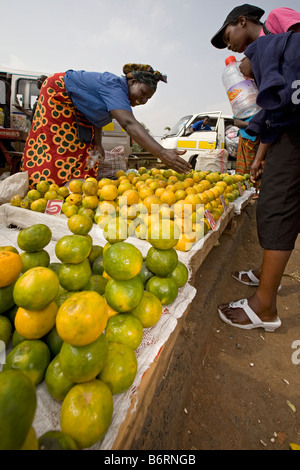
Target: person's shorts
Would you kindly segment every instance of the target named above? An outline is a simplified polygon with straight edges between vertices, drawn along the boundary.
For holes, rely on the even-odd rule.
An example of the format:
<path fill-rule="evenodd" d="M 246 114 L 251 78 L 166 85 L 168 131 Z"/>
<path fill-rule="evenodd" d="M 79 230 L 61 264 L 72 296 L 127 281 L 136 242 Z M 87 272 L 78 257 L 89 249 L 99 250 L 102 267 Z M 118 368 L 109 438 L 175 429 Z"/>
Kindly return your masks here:
<path fill-rule="evenodd" d="M 266 250 L 293 250 L 300 228 L 300 122 L 299 125 L 281 136 L 275 143 L 270 145 L 267 155 L 266 162 L 261 183 L 257 207 L 257 220 L 258 234 L 261 247 Z"/>

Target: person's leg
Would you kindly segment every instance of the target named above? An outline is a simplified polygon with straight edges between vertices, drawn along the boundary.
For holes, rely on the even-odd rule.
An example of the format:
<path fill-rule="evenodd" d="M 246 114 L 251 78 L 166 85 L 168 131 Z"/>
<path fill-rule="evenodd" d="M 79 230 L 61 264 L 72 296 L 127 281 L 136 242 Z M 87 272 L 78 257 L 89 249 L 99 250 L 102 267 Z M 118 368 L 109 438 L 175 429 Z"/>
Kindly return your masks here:
<path fill-rule="evenodd" d="M 264 253 L 260 280 L 258 288 L 254 295 L 248 299 L 248 305 L 262 321 L 267 322 L 275 321 L 277 317 L 277 313 L 276 298 L 279 285 L 286 266 L 291 255 L 292 251 L 265 250 Z M 233 323 L 246 324 L 250 323 L 250 321 L 244 310 L 240 308 L 231 308 L 229 304 L 219 305 L 219 308 L 226 317 Z"/>

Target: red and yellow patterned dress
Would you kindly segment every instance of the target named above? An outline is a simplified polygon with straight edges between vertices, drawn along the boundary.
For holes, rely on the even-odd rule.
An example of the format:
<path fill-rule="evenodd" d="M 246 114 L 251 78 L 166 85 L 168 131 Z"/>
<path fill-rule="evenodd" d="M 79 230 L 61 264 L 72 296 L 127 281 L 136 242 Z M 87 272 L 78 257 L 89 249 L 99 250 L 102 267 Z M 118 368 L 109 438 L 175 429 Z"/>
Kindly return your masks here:
<path fill-rule="evenodd" d="M 30 187 L 35 187 L 36 183 L 43 180 L 55 183 L 61 186 L 72 179 L 79 178 L 84 178 L 88 176 L 97 177 L 98 163 L 91 170 L 86 166 L 88 152 L 93 146 L 93 142 L 87 144 L 80 142 L 77 136 L 77 124 L 74 106 L 66 91 L 64 83 L 64 73 L 56 73 L 46 79 L 41 88 L 39 97 L 31 128 L 26 142 L 21 167 L 21 171 L 28 171 Z"/>

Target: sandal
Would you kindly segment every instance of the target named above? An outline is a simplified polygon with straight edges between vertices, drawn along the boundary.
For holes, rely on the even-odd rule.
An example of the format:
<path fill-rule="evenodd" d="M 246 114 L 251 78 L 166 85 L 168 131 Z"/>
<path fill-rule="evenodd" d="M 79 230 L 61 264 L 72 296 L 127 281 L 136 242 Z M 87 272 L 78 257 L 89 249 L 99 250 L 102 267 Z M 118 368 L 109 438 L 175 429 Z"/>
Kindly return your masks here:
<path fill-rule="evenodd" d="M 221 319 L 226 323 L 232 326 L 246 330 L 250 330 L 256 328 L 264 328 L 268 332 L 273 332 L 281 326 L 281 321 L 278 316 L 275 322 L 263 322 L 250 307 L 247 299 L 243 299 L 236 302 L 230 302 L 229 305 L 230 308 L 242 308 L 252 323 L 248 324 L 243 324 L 235 323 L 228 319 L 224 313 L 218 307 L 218 312 Z"/>
<path fill-rule="evenodd" d="M 235 276 L 232 272 L 232 277 L 242 283 L 249 286 L 258 286 L 259 284 L 259 279 L 254 275 L 252 270 L 248 270 L 250 271 L 240 271 L 238 272 L 238 276 Z M 243 281 L 242 278 L 243 275 L 247 275 L 250 280 L 251 281 Z"/>
<path fill-rule="evenodd" d="M 240 271 L 238 272 L 238 276 L 235 276 L 233 272 L 232 275 L 232 277 L 236 280 L 246 285 L 251 286 L 258 287 L 259 283 L 259 279 L 254 275 L 253 270 L 248 270 L 250 271 Z M 242 278 L 243 275 L 247 275 L 250 280 L 248 281 L 243 281 Z M 278 288 L 278 293 L 281 289 L 282 287 L 281 283 Z"/>

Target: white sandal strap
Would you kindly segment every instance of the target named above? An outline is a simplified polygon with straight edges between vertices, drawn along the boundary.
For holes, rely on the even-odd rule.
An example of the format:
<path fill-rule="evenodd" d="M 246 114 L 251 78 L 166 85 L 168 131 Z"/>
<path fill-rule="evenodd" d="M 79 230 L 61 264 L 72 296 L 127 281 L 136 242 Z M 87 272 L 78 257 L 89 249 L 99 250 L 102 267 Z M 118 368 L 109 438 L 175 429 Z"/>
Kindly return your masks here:
<path fill-rule="evenodd" d="M 248 317 L 251 321 L 253 325 L 258 325 L 262 323 L 262 321 L 250 307 L 249 307 L 247 299 L 243 299 L 238 301 L 229 303 L 229 307 L 234 308 L 241 308 L 244 310 Z"/>
<path fill-rule="evenodd" d="M 245 274 L 247 274 L 249 278 L 252 282 L 260 284 L 259 283 L 259 279 L 254 275 L 252 270 L 250 270 Z"/>

